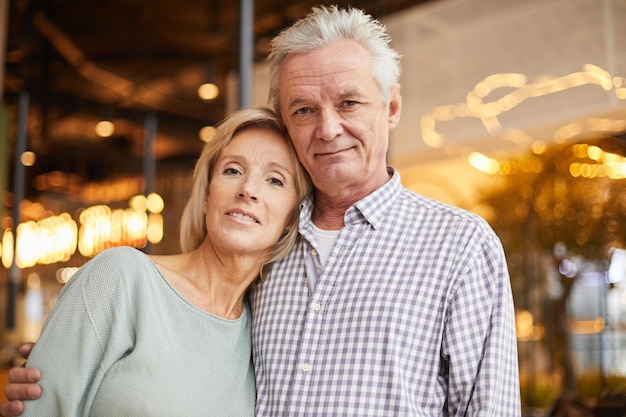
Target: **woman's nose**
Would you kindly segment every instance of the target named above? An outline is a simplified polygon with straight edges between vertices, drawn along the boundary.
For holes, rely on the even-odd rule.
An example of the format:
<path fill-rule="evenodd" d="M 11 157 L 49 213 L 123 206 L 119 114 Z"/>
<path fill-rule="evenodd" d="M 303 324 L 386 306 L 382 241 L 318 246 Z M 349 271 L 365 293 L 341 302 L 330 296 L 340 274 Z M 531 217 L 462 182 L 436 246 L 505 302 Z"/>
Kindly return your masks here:
<path fill-rule="evenodd" d="M 255 188 L 252 183 L 252 181 L 248 179 L 248 180 L 243 181 L 240 187 L 240 189 L 238 193 L 238 197 L 241 198 L 249 200 L 256 201 L 258 200 L 257 195 L 257 194 L 254 190 Z"/>

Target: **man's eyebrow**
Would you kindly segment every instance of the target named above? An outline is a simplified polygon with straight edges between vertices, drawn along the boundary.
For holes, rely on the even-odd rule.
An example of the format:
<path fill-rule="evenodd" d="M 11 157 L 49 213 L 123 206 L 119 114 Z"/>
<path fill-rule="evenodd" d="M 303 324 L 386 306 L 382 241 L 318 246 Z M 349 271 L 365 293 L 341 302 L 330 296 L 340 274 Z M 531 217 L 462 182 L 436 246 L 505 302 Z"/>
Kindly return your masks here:
<path fill-rule="evenodd" d="M 340 99 L 344 99 L 357 97 L 361 97 L 362 95 L 360 91 L 358 89 L 354 88 L 354 89 L 347 90 L 343 92 L 341 92 L 336 96 Z"/>
<path fill-rule="evenodd" d="M 341 100 L 349 99 L 358 98 L 362 97 L 362 92 L 355 88 L 341 92 L 336 95 L 336 99 Z M 304 104 L 308 103 L 308 100 L 303 98 L 295 98 L 288 103 L 287 107 L 290 108 L 298 106 Z"/>
<path fill-rule="evenodd" d="M 292 100 L 287 104 L 288 108 L 292 108 L 292 107 L 300 105 L 306 102 L 306 100 L 301 98 L 296 98 Z"/>

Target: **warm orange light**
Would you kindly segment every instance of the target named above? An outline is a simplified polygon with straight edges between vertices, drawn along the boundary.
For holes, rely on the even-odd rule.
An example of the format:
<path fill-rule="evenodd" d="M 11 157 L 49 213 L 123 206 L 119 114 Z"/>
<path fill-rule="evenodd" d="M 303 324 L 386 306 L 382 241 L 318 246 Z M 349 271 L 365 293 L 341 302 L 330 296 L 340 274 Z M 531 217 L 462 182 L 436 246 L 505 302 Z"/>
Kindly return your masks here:
<path fill-rule="evenodd" d="M 96 124 L 95 129 L 96 134 L 100 137 L 106 138 L 112 136 L 115 131 L 115 127 L 113 123 L 111 121 L 105 120 L 101 120 L 103 121 L 100 121 Z"/>
<path fill-rule="evenodd" d="M 34 165 L 36 160 L 36 155 L 34 152 L 30 151 L 25 151 L 21 156 L 20 160 L 23 165 L 29 167 Z"/>
<path fill-rule="evenodd" d="M 206 100 L 208 101 L 217 98 L 219 94 L 219 90 L 218 86 L 212 83 L 203 83 L 198 89 L 198 95 L 202 100 Z"/>
<path fill-rule="evenodd" d="M 199 134 L 200 138 L 203 142 L 208 143 L 213 137 L 215 133 L 216 129 L 214 126 L 205 126 L 200 130 Z"/>

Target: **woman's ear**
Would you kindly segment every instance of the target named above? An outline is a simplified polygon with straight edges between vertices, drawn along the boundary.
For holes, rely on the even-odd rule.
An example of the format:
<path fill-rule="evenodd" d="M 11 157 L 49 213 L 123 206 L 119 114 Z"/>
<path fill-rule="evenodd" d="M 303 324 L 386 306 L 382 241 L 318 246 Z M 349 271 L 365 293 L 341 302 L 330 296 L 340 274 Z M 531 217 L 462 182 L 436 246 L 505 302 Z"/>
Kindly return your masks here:
<path fill-rule="evenodd" d="M 208 199 L 208 190 L 203 201 L 202 207 L 202 211 L 206 216 L 207 211 Z"/>

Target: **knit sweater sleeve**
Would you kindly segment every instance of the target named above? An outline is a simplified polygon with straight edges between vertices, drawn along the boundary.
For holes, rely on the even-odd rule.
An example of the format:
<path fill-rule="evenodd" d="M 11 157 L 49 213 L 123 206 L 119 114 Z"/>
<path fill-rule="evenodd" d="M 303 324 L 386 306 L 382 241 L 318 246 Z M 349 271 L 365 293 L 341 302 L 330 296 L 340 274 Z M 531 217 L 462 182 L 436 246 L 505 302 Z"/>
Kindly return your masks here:
<path fill-rule="evenodd" d="M 43 391 L 41 399 L 26 402 L 24 416 L 88 416 L 90 408 L 101 381 L 111 364 L 131 350 L 134 343 L 134 327 L 135 319 L 132 307 L 133 280 L 128 278 L 133 274 L 134 263 L 129 261 L 134 249 L 116 248 L 104 252 L 83 266 L 62 290 L 56 303 L 29 358 L 27 365 L 40 369 L 42 375 L 41 384 Z"/>

